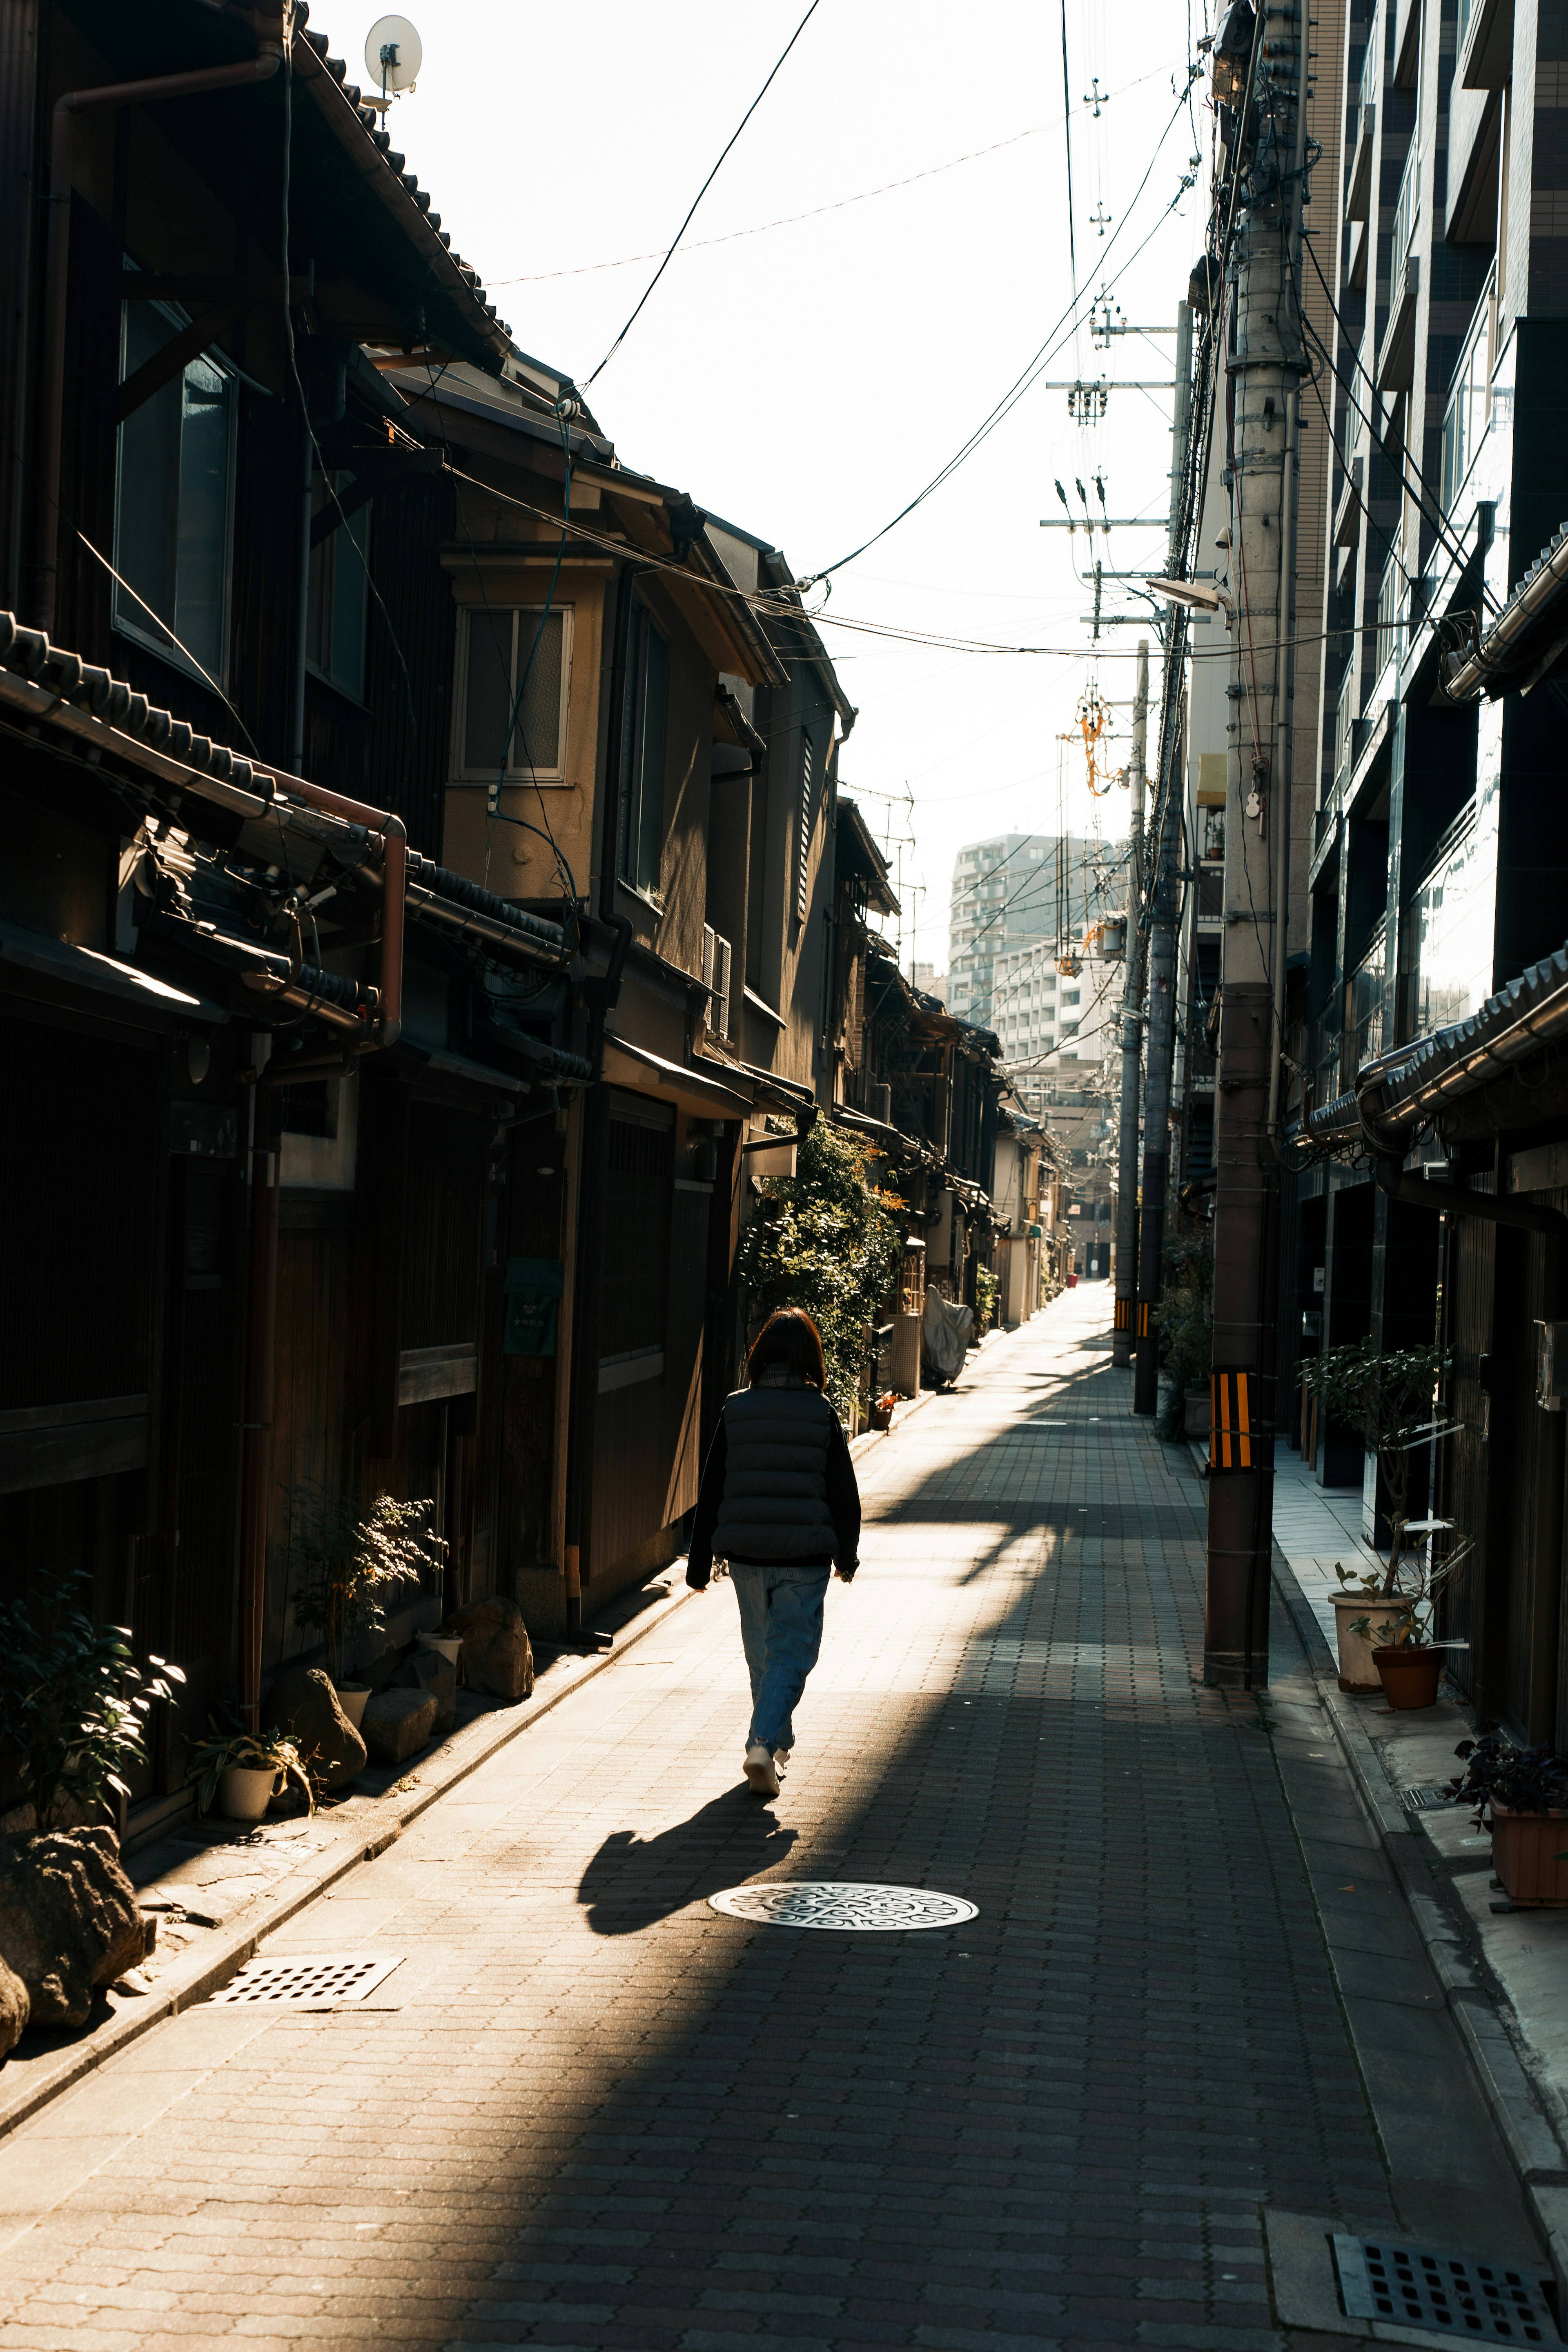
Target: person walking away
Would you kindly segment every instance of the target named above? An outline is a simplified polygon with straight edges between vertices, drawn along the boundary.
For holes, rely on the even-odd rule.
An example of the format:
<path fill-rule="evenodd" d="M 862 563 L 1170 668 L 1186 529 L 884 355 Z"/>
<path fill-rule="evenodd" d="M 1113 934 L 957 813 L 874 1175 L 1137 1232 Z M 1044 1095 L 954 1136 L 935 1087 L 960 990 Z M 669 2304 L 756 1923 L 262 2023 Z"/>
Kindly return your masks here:
<path fill-rule="evenodd" d="M 742 1770 L 752 1790 L 774 1798 L 795 1742 L 792 1714 L 820 1651 L 825 1597 L 831 1572 L 848 1584 L 858 1570 L 861 1511 L 857 1481 L 842 1424 L 826 1395 L 826 1370 L 820 1334 L 808 1313 L 787 1307 L 772 1315 L 749 1351 L 745 1387 L 727 1398 L 706 1458 L 690 1533 L 687 1583 L 697 1591 L 708 1588 L 715 1555 L 727 1560 L 737 1597 L 753 1704 Z"/>

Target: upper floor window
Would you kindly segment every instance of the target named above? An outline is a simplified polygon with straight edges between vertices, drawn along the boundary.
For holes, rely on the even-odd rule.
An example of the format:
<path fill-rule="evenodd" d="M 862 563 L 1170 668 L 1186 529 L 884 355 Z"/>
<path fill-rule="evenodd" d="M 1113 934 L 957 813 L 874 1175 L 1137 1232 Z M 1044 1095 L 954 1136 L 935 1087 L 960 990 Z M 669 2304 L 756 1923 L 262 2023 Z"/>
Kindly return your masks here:
<path fill-rule="evenodd" d="M 361 504 L 340 520 L 333 504 L 333 493 L 341 498 L 353 478 L 341 473 L 332 477 L 331 490 L 318 478 L 311 495 L 314 513 L 330 510 L 334 526 L 310 550 L 307 621 L 307 657 L 318 673 L 348 694 L 363 698 L 368 596 L 369 505 Z"/>
<path fill-rule="evenodd" d="M 619 845 L 620 871 L 622 881 L 648 896 L 657 893 L 660 873 L 663 831 L 663 793 L 668 682 L 668 645 L 644 604 L 634 604 L 628 640 L 622 731 Z"/>
<path fill-rule="evenodd" d="M 460 616 L 455 773 L 463 781 L 562 782 L 564 777 L 571 651 L 571 609 L 489 605 L 465 609 Z"/>
<path fill-rule="evenodd" d="M 119 426 L 113 563 L 121 579 L 113 589 L 113 625 L 183 668 L 194 667 L 224 686 L 226 671 L 236 416 L 236 380 L 216 352 L 194 358 L 135 405 Z M 127 384 L 151 366 L 187 322 L 174 305 L 136 300 L 122 305 L 121 382 Z"/>

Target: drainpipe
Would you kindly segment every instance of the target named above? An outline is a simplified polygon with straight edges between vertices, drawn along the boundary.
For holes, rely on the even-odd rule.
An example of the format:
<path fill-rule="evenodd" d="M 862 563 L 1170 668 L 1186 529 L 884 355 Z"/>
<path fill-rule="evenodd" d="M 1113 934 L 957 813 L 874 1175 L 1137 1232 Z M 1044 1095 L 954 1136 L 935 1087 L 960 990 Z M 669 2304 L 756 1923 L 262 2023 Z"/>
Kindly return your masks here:
<path fill-rule="evenodd" d="M 76 114 L 92 107 L 142 104 L 247 87 L 271 79 L 282 63 L 282 45 L 268 41 L 257 58 L 238 64 L 66 92 L 53 109 L 47 204 L 48 216 L 42 331 L 39 444 L 33 540 L 37 577 L 34 599 L 35 625 L 52 635 L 57 614 L 71 190 Z"/>
<path fill-rule="evenodd" d="M 259 1032 L 254 1039 L 256 1078 L 251 1089 L 250 1215 L 241 1465 L 238 1658 L 240 1708 L 246 1729 L 260 1731 L 260 1685 L 268 1523 L 276 1381 L 276 1320 L 281 1106 L 278 1089 L 261 1084 L 263 1036 L 270 1055 L 270 1036 Z"/>
<path fill-rule="evenodd" d="M 564 1614 L 568 1638 L 580 1634 L 582 1623 L 581 1566 L 587 1465 L 591 1461 L 598 1383 L 598 1304 L 604 1201 L 602 1176 L 605 1117 L 603 1055 L 606 1013 L 617 1001 L 623 971 L 634 936 L 631 922 L 615 908 L 626 676 L 636 571 L 628 565 L 620 576 L 611 667 L 611 714 L 605 770 L 598 902 L 599 918 L 616 933 L 605 976 L 584 986 L 590 1010 L 589 1060 L 595 1076 L 584 1097 L 574 1291 L 564 1508 Z"/>

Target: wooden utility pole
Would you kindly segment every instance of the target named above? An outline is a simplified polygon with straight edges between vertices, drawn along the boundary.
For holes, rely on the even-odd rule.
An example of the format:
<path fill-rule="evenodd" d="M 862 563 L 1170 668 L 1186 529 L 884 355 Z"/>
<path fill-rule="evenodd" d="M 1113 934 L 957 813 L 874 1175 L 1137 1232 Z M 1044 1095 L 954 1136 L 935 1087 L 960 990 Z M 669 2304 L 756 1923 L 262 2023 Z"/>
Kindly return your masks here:
<path fill-rule="evenodd" d="M 1118 1150 L 1119 1173 L 1115 1217 L 1115 1301 L 1112 1365 L 1125 1368 L 1131 1361 L 1138 1245 L 1139 1104 L 1142 1033 L 1142 893 L 1146 772 L 1149 647 L 1147 639 L 1139 640 L 1130 779 L 1130 832 Z"/>
<path fill-rule="evenodd" d="M 1158 1406 L 1158 1333 L 1156 1311 L 1162 1296 L 1166 1196 L 1169 1178 L 1169 1126 L 1175 1046 L 1176 937 L 1180 901 L 1178 871 L 1184 801 L 1184 730 L 1180 723 L 1184 628 L 1179 613 L 1167 629 L 1162 690 L 1162 717 L 1155 806 L 1159 824 L 1150 910 L 1148 1059 L 1143 1115 L 1142 1176 L 1133 1333 L 1133 1412 L 1152 1416 Z M 1184 572 L 1188 529 L 1189 453 L 1192 430 L 1192 312 L 1184 300 L 1178 307 L 1168 571 Z"/>
<path fill-rule="evenodd" d="M 1228 68 L 1244 78 L 1231 118 L 1253 148 L 1233 161 L 1240 193 L 1230 253 L 1219 256 L 1234 283 L 1235 321 L 1229 352 L 1231 593 L 1234 603 L 1216 1115 L 1211 1469 L 1209 1480 L 1204 1681 L 1215 1686 L 1250 1689 L 1267 1685 L 1276 1390 L 1279 1180 L 1278 1129 L 1289 867 L 1293 595 L 1300 387 L 1305 369 L 1299 306 L 1307 56 L 1305 8 L 1290 0 L 1261 8 L 1248 55 Z"/>

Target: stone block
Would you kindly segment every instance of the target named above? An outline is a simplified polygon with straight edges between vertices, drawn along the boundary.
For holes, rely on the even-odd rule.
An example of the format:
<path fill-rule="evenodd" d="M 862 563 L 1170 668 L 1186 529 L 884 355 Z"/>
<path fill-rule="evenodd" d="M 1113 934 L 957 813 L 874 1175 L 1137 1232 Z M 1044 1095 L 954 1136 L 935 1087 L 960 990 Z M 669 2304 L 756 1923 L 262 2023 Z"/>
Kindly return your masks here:
<path fill-rule="evenodd" d="M 144 1954 L 145 1933 L 133 1886 L 118 1862 L 115 1834 L 105 1826 L 0 1841 L 0 1958 L 25 1987 L 33 2027 L 77 2027 L 88 2022 L 95 1993 L 140 1963 Z"/>
<path fill-rule="evenodd" d="M 397 1686 L 425 1691 L 436 1698 L 435 1736 L 439 1737 L 450 1731 L 455 1726 L 458 1681 L 458 1664 L 427 1647 L 416 1646 L 401 1666 L 396 1680 Z"/>
<path fill-rule="evenodd" d="M 361 1727 L 371 1760 L 383 1765 L 399 1765 L 429 1743 L 436 1722 L 438 1703 L 433 1692 L 395 1687 L 375 1693 L 367 1703 Z"/>
<path fill-rule="evenodd" d="M 531 1644 L 520 1606 L 514 1600 L 493 1596 L 473 1601 L 449 1617 L 439 1629 L 443 1637 L 463 1640 L 463 1665 L 469 1686 L 503 1700 L 515 1701 L 531 1696 L 534 1685 L 534 1668 Z"/>
<path fill-rule="evenodd" d="M 331 1792 L 350 1785 L 365 1765 L 368 1753 L 363 1739 L 342 1711 L 329 1676 L 321 1669 L 293 1663 L 281 1668 L 272 1685 L 265 1705 L 265 1717 L 293 1740 L 324 1788 Z"/>

